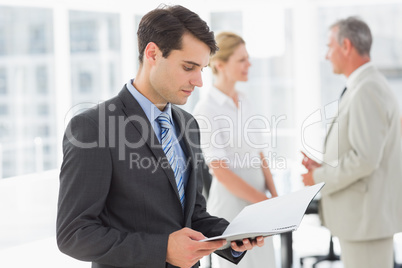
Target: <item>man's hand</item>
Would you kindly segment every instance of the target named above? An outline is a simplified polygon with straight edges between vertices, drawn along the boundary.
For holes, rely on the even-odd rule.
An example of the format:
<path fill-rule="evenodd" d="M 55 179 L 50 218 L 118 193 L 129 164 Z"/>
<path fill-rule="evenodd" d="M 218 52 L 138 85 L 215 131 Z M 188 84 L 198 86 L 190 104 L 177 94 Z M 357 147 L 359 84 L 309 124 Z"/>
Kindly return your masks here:
<path fill-rule="evenodd" d="M 207 238 L 201 233 L 188 228 L 184 228 L 175 232 L 174 232 L 169 235 L 167 252 L 166 261 L 172 265 L 184 268 L 191 267 L 196 263 L 203 257 L 209 255 L 219 248 L 226 244 L 226 240 L 220 240 L 204 242 L 200 242 L 198 241 Z"/>
<path fill-rule="evenodd" d="M 311 186 L 315 184 L 314 178 L 313 177 L 313 173 L 316 168 L 321 167 L 321 164 L 318 163 L 310 158 L 303 152 L 301 152 L 304 156 L 302 163 L 306 168 L 309 171 L 305 174 L 302 174 L 304 186 Z"/>
<path fill-rule="evenodd" d="M 304 174 L 302 174 L 303 180 L 304 185 L 306 186 L 310 186 L 315 185 L 315 182 L 313 176 L 313 172 L 315 168 L 311 170 L 308 173 Z"/>
<path fill-rule="evenodd" d="M 243 239 L 241 244 L 240 242 L 239 244 L 233 241 L 231 243 L 231 248 L 235 251 L 242 252 L 247 250 L 251 250 L 252 248 L 256 246 L 261 247 L 264 245 L 264 238 L 261 236 L 258 237 L 250 241 L 250 239 Z"/>
<path fill-rule="evenodd" d="M 303 158 L 302 163 L 306 168 L 309 171 L 313 170 L 318 167 L 321 167 L 321 164 L 318 163 L 310 158 L 303 152 L 300 153 L 302 153 L 304 157 Z"/>

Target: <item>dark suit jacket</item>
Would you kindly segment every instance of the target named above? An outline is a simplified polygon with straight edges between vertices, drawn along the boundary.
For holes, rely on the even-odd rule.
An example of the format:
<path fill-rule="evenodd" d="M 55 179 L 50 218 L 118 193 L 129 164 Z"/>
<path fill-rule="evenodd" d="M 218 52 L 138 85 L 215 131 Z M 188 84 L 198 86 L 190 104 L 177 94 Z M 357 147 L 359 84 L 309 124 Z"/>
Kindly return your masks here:
<path fill-rule="evenodd" d="M 206 212 L 206 204 L 202 192 L 202 181 L 205 176 L 210 176 L 199 147 L 200 142 L 198 125 L 192 116 L 179 108 L 172 106 L 173 118 L 181 130 L 179 138 L 189 160 L 190 176 L 185 190 L 186 204 L 183 213 L 173 172 L 144 112 L 125 86 L 117 96 L 73 118 L 67 127 L 63 142 L 64 158 L 60 175 L 60 186 L 57 221 L 57 242 L 61 251 L 75 258 L 93 263 L 92 267 L 104 268 L 108 267 L 174 267 L 166 262 L 167 243 L 169 234 L 185 227 L 191 228 L 209 237 L 222 234 L 228 224 L 226 220 L 211 216 Z M 215 252 L 236 264 L 244 255 L 238 258 L 233 258 L 229 249 Z"/>

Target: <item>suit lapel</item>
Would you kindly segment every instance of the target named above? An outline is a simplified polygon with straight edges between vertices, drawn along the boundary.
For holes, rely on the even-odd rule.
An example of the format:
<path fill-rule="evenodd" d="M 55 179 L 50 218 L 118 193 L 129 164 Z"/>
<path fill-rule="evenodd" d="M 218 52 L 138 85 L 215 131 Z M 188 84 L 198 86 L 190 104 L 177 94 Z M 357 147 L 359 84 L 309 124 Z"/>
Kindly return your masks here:
<path fill-rule="evenodd" d="M 181 145 L 187 157 L 186 165 L 189 170 L 189 175 L 185 192 L 186 199 L 185 212 L 185 220 L 191 212 L 191 210 L 194 206 L 197 187 L 196 175 L 195 168 L 195 154 L 193 148 L 194 144 L 189 135 L 191 134 L 190 129 L 186 128 L 186 124 L 189 125 L 189 119 L 185 118 L 185 114 L 179 109 L 172 104 L 172 114 L 174 121 L 178 126 L 179 130 L 178 140 L 181 142 Z"/>
<path fill-rule="evenodd" d="M 346 102 L 346 99 L 349 97 L 351 90 L 350 88 L 347 92 L 346 89 L 346 87 L 341 94 L 339 99 L 338 106 L 338 111 L 337 115 L 333 120 L 331 123 L 330 127 L 325 137 L 324 145 L 324 149 L 325 148 L 328 138 L 332 130 L 335 123 L 337 123 L 340 114 L 343 109 L 345 109 L 341 107 L 344 106 Z"/>
<path fill-rule="evenodd" d="M 328 138 L 335 123 L 336 123 L 339 116 L 339 112 L 338 111 L 338 116 L 335 117 L 332 122 L 326 136 L 325 135 L 324 147 L 324 149 L 327 143 Z"/>
<path fill-rule="evenodd" d="M 345 108 L 345 106 L 348 101 L 352 96 L 354 94 L 354 90 L 357 85 L 365 78 L 375 74 L 377 70 L 374 66 L 370 66 L 363 70 L 356 78 L 355 76 L 354 81 L 347 85 L 348 90 L 344 91 L 345 94 L 341 94 L 341 99 L 339 103 L 338 116 L 334 118 L 334 119 L 326 136 L 325 139 L 324 145 L 326 145 L 329 135 L 334 125 L 338 120 L 341 111 L 345 111 L 347 109 L 347 105 Z"/>
<path fill-rule="evenodd" d="M 126 120 L 129 120 L 130 122 L 141 135 L 143 140 L 148 147 L 152 152 L 161 168 L 162 168 L 168 178 L 171 185 L 176 194 L 179 203 L 180 203 L 180 199 L 173 171 L 163 150 L 161 145 L 158 140 L 152 126 L 147 117 L 145 113 L 135 98 L 130 94 L 128 90 L 124 87 L 122 91 L 118 94 L 124 104 L 123 111 L 127 117 Z"/>

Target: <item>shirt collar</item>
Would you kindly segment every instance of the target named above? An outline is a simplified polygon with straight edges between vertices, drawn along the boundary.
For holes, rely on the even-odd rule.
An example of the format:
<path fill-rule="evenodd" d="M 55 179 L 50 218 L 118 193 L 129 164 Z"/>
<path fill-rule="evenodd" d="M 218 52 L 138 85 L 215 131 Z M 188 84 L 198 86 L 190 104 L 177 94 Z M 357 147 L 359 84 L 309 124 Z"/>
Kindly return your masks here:
<path fill-rule="evenodd" d="M 347 88 L 351 88 L 351 86 L 358 78 L 364 71 L 370 67 L 374 66 L 373 65 L 371 62 L 367 62 L 359 67 L 351 73 L 351 74 L 348 78 L 346 82 L 346 86 Z"/>
<path fill-rule="evenodd" d="M 232 98 L 225 94 L 214 86 L 212 88 L 211 86 L 210 93 L 212 97 L 213 95 L 213 99 L 217 102 L 218 105 L 222 105 L 226 102 L 228 102 L 234 105 Z M 238 92 L 239 96 L 239 100 L 241 99 L 242 95 L 240 92 Z"/>
<path fill-rule="evenodd" d="M 127 82 L 126 86 L 129 91 L 137 101 L 143 110 L 147 117 L 150 122 L 154 122 L 157 118 L 162 112 L 148 99 L 137 90 L 133 85 L 133 83 L 134 79 L 129 79 L 131 80 Z M 174 126 L 174 123 L 172 119 L 172 110 L 171 105 L 172 104 L 168 103 L 165 108 L 163 112 L 167 113 L 170 117 L 171 118 L 171 122 Z"/>

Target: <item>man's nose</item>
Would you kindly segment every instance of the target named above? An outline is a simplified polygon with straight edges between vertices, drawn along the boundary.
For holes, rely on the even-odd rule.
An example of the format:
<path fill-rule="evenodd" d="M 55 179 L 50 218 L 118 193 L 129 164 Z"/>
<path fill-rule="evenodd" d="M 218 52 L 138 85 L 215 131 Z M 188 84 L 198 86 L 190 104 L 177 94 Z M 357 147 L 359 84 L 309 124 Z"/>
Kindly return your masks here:
<path fill-rule="evenodd" d="M 190 84 L 194 86 L 201 87 L 203 86 L 202 76 L 201 72 L 197 72 L 192 78 L 191 77 Z"/>

